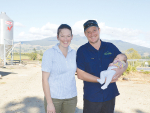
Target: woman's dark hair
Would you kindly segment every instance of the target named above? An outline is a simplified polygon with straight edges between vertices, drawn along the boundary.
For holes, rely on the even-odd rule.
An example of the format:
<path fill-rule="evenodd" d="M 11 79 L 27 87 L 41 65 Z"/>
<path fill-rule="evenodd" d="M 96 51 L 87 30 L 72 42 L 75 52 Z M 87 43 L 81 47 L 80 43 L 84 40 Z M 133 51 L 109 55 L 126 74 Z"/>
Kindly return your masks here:
<path fill-rule="evenodd" d="M 70 30 L 71 32 L 71 36 L 72 34 L 72 30 L 70 26 L 66 24 L 61 24 L 58 28 L 57 33 L 58 37 L 61 30 L 62 29 L 64 29 L 65 28 Z"/>

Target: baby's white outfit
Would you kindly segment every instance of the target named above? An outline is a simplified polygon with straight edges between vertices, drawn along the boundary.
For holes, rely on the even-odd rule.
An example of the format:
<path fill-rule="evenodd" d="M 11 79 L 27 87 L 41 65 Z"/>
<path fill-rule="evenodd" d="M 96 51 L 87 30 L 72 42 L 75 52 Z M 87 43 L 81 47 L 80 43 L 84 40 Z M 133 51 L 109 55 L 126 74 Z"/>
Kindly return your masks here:
<path fill-rule="evenodd" d="M 124 67 L 126 64 L 124 61 L 114 60 L 113 65 L 109 66 L 107 70 L 101 71 L 100 75 L 100 79 L 97 79 L 97 81 L 101 84 L 103 84 L 104 82 L 106 83 L 100 88 L 105 89 L 106 89 L 111 81 L 113 76 L 116 72 L 117 71 L 112 70 L 112 69 L 120 67 Z M 106 82 L 105 82 L 105 78 L 106 78 Z"/>

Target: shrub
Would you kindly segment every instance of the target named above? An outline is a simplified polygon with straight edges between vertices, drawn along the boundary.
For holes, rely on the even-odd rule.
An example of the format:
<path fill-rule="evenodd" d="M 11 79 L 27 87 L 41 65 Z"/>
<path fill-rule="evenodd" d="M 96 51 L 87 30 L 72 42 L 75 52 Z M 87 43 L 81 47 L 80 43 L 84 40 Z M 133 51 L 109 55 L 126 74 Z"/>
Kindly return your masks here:
<path fill-rule="evenodd" d="M 128 67 L 125 72 L 128 73 L 132 71 L 132 66 L 130 65 L 128 65 Z"/>
<path fill-rule="evenodd" d="M 42 58 L 40 58 L 39 61 L 42 61 Z"/>
<path fill-rule="evenodd" d="M 37 53 L 31 52 L 33 53 L 29 53 L 29 56 L 31 60 L 36 60 L 37 58 Z"/>
<path fill-rule="evenodd" d="M 148 71 L 146 71 L 142 73 L 146 74 L 149 74 L 150 72 Z"/>
<path fill-rule="evenodd" d="M 134 72 L 138 71 L 137 70 L 135 66 L 133 67 L 132 68 L 133 73 Z"/>
<path fill-rule="evenodd" d="M 128 65 L 128 67 L 126 71 L 125 72 L 125 73 L 136 72 L 137 71 L 136 66 L 134 66 Z"/>
<path fill-rule="evenodd" d="M 125 72 L 124 71 L 123 76 L 126 76 L 128 74 Z"/>

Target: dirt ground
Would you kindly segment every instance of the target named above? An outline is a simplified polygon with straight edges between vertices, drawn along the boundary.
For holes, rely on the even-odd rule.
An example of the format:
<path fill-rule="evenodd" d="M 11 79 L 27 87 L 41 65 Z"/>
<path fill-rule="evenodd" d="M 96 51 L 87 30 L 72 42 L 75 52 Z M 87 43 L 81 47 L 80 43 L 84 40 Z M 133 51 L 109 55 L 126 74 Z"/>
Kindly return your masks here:
<path fill-rule="evenodd" d="M 36 63 L 38 64 L 17 65 L 13 66 L 8 66 L 5 68 L 0 68 L 0 74 L 2 75 L 2 79 L 0 79 L 0 113 L 44 113 L 43 96 L 44 96 L 42 88 L 41 75 L 41 67 L 40 63 Z M 125 78 L 129 80 L 122 80 L 122 77 L 117 83 L 117 84 L 120 94 L 116 99 L 115 113 L 150 113 L 150 75 L 146 75 L 141 73 L 132 73 Z M 83 81 L 78 79 L 76 76 L 76 80 L 78 95 L 78 101 L 76 111 L 76 113 L 82 113 L 83 111 Z"/>

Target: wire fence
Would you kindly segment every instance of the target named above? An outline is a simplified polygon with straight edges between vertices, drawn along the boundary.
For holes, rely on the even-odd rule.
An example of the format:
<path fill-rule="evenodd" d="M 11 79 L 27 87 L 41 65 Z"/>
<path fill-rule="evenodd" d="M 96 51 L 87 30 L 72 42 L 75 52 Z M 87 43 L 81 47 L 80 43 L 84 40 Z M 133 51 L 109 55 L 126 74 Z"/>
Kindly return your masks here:
<path fill-rule="evenodd" d="M 128 59 L 128 63 L 132 66 L 135 66 L 138 67 L 136 66 L 141 67 L 150 67 L 150 59 Z"/>
<path fill-rule="evenodd" d="M 42 59 L 42 58 L 44 51 L 48 49 L 50 47 L 43 47 L 42 49 L 37 46 L 30 46 L 32 45 L 27 46 L 27 45 L 25 46 L 20 44 L 16 44 L 14 48 L 13 46 L 13 49 L 10 54 L 6 57 L 6 65 L 13 65 L 21 63 L 27 63 L 33 61 L 41 61 Z M 3 63 L 4 59 L 2 55 L 2 59 L 0 56 L 0 67 L 4 66 L 4 61 Z"/>

